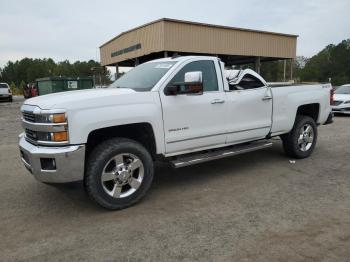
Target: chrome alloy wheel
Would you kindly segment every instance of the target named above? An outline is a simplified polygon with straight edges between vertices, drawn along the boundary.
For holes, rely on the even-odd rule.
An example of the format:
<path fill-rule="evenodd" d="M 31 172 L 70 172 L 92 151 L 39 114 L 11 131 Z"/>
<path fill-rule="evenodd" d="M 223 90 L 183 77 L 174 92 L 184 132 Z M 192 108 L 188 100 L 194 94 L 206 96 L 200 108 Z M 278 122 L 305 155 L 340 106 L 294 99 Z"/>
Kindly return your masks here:
<path fill-rule="evenodd" d="M 298 145 L 301 151 L 305 152 L 309 150 L 311 147 L 313 143 L 314 139 L 314 131 L 311 125 L 310 124 L 306 124 L 302 126 L 299 132 L 298 143 Z"/>
<path fill-rule="evenodd" d="M 127 197 L 133 194 L 140 186 L 143 180 L 144 176 L 144 167 L 142 161 L 136 156 L 132 154 L 126 153 L 121 153 L 111 158 L 107 163 L 104 168 L 101 176 L 101 180 L 104 191 L 109 195 L 114 198 L 122 198 Z"/>

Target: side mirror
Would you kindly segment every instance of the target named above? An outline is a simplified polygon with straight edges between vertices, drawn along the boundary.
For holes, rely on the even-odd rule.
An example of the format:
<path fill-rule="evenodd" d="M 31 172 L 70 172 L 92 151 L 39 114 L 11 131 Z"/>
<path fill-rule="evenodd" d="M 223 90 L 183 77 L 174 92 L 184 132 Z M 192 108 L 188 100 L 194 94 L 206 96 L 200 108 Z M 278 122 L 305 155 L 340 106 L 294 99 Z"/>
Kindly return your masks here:
<path fill-rule="evenodd" d="M 195 71 L 193 72 L 189 72 L 185 73 L 184 79 L 184 83 L 185 85 L 196 84 L 202 84 L 202 72 L 200 71 Z"/>
<path fill-rule="evenodd" d="M 189 72 L 185 73 L 184 79 L 184 83 L 177 83 L 167 86 L 164 90 L 165 95 L 169 96 L 169 95 L 190 94 L 201 94 L 203 93 L 202 72 L 198 71 L 194 71 L 196 72 Z"/>

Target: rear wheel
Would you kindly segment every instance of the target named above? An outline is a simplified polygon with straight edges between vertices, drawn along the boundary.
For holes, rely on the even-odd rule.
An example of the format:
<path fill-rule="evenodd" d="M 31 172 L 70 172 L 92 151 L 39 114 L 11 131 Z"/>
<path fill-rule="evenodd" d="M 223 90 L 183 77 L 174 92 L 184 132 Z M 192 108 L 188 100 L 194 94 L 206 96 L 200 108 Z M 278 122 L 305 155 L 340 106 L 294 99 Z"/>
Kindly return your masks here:
<path fill-rule="evenodd" d="M 291 157 L 302 159 L 303 158 L 309 157 L 312 153 L 315 147 L 317 140 L 317 127 L 315 121 L 311 117 L 307 116 L 299 115 L 296 119 L 295 123 L 291 132 L 282 136 L 281 137 L 283 144 L 284 149 L 287 155 Z"/>
<path fill-rule="evenodd" d="M 153 161 L 148 151 L 142 145 L 135 141 L 129 139 L 119 138 L 115 138 L 106 141 L 97 146 L 90 155 L 87 163 L 84 184 L 87 192 L 91 199 L 92 199 L 100 205 L 108 209 L 112 210 L 125 208 L 136 203 L 144 196 L 151 185 L 153 178 Z"/>

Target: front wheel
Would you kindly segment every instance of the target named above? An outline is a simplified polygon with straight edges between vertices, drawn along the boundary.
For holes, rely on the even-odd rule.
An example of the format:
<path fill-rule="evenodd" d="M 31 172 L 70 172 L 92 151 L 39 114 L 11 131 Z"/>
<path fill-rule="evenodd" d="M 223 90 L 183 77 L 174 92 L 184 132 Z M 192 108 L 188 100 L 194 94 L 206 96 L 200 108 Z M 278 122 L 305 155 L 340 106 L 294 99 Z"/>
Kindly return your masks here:
<path fill-rule="evenodd" d="M 296 119 L 295 123 L 292 130 L 287 134 L 281 136 L 282 141 L 283 145 L 285 151 L 288 156 L 300 159 L 308 157 L 311 155 L 315 147 L 317 140 L 317 127 L 315 121 L 311 117 L 307 116 L 299 115 Z"/>
<path fill-rule="evenodd" d="M 85 188 L 90 198 L 105 208 L 113 210 L 125 208 L 136 203 L 144 196 L 151 185 L 153 178 L 153 161 L 148 151 L 142 145 L 135 141 L 129 139 L 119 138 L 115 138 L 103 142 L 94 149 L 88 158 L 86 168 L 84 183 Z"/>

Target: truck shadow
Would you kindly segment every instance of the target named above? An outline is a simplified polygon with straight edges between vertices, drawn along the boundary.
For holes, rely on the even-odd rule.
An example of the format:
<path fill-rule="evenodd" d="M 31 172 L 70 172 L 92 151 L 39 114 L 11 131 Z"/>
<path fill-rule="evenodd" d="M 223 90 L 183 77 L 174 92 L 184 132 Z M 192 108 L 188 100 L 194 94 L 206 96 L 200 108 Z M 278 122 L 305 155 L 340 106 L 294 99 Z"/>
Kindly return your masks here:
<path fill-rule="evenodd" d="M 190 185 L 195 187 L 198 184 L 209 183 L 213 180 L 217 180 L 223 177 L 236 175 L 244 172 L 246 176 L 250 174 L 249 170 L 255 170 L 263 165 L 273 165 L 275 161 L 282 162 L 286 161 L 286 157 L 283 152 L 279 141 L 274 144 L 272 148 L 262 150 L 242 155 L 235 156 L 196 165 L 175 169 L 170 166 L 170 164 L 162 163 L 156 163 L 154 179 L 149 193 L 147 194 L 143 203 L 150 201 L 152 201 L 152 198 L 157 198 L 165 190 L 172 190 Z M 104 210 L 92 202 L 85 193 L 83 183 L 81 182 L 72 182 L 74 183 L 60 184 L 53 184 L 52 186 L 66 196 L 56 201 L 63 201 L 68 199 L 73 202 L 73 206 L 83 209 Z"/>
<path fill-rule="evenodd" d="M 170 188 L 180 186 L 185 183 L 196 184 L 197 181 L 206 182 L 210 182 L 210 180 L 220 179 L 220 176 L 235 176 L 235 175 L 246 171 L 253 170 L 266 163 L 271 164 L 278 159 L 281 161 L 285 161 L 286 157 L 279 142 L 277 145 L 275 145 L 271 148 L 249 153 L 212 161 L 196 165 L 175 169 L 168 164 L 161 164 L 156 167 L 153 185 L 154 190 L 160 187 L 165 187 Z"/>

